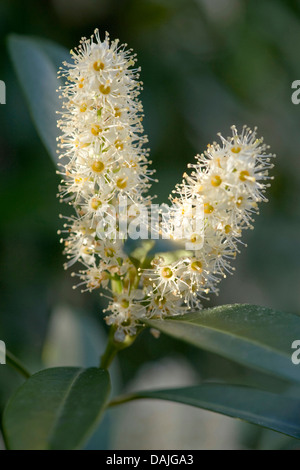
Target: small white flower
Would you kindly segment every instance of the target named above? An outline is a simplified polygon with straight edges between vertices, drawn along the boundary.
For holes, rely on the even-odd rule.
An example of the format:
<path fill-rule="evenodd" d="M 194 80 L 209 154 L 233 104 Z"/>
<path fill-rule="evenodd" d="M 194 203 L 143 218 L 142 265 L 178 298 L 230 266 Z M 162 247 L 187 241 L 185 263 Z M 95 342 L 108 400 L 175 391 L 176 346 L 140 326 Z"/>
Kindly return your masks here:
<path fill-rule="evenodd" d="M 109 311 L 112 313 L 105 318 L 107 324 L 116 326 L 115 339 L 118 341 L 123 341 L 126 335 L 135 335 L 137 331 L 137 325 L 140 319 L 145 318 L 146 307 L 139 302 L 146 296 L 142 290 L 134 290 L 130 292 L 124 292 L 115 296 L 105 312 Z"/>

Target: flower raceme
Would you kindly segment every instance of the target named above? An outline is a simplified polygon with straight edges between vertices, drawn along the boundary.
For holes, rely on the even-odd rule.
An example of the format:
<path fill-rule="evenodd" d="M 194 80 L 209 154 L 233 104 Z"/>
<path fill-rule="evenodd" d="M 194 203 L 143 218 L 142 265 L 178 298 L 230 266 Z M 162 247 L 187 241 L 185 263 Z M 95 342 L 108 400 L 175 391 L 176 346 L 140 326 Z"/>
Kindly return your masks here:
<path fill-rule="evenodd" d="M 89 291 L 101 288 L 107 291 L 110 302 L 106 311 L 106 322 L 114 327 L 116 341 L 123 341 L 127 335 L 135 335 L 139 326 L 148 318 L 161 318 L 185 313 L 192 308 L 201 308 L 200 299 L 211 292 L 217 293 L 217 285 L 220 279 L 233 270 L 230 264 L 238 252 L 243 229 L 253 228 L 253 215 L 258 212 L 258 204 L 266 199 L 264 194 L 271 178 L 268 174 L 273 165 L 266 145 L 256 136 L 256 132 L 244 127 L 240 135 L 234 126 L 231 136 L 226 139 L 221 136 L 221 143 L 211 145 L 190 167 L 191 171 L 176 188 L 170 198 L 171 205 L 159 231 L 166 238 L 185 240 L 187 249 L 176 256 L 168 254 L 157 255 L 140 264 L 124 251 L 125 236 L 121 234 L 120 198 L 126 198 L 130 210 L 143 206 L 150 207 L 152 198 L 147 195 L 154 171 L 149 168 L 147 141 L 142 125 L 143 109 L 139 96 L 142 85 L 134 54 L 116 40 L 111 42 L 108 33 L 102 42 L 97 29 L 90 39 L 83 38 L 78 49 L 71 51 L 72 63 L 65 63 L 59 74 L 67 83 L 60 89 L 64 105 L 58 125 L 61 131 L 59 142 L 61 184 L 59 190 L 60 199 L 74 207 L 74 215 L 67 218 L 62 231 L 67 259 L 66 268 L 80 261 L 83 269 L 72 275 L 80 278 L 78 285 Z M 104 217 L 112 217 L 112 213 L 117 220 L 117 238 L 108 231 L 105 236 L 99 236 L 99 223 L 105 233 Z M 184 236 L 178 237 L 178 227 L 185 227 Z"/>

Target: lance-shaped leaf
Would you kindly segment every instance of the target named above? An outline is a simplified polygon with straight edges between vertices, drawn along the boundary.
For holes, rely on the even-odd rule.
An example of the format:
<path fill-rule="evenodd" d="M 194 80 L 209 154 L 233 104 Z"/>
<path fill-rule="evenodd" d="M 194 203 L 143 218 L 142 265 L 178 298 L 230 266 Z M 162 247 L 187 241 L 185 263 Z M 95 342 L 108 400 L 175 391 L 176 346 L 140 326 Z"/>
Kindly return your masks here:
<path fill-rule="evenodd" d="M 257 425 L 300 439 L 300 400 L 249 387 L 223 384 L 205 383 L 201 385 L 185 388 L 137 392 L 115 400 L 110 405 L 114 405 L 138 399 L 157 399 L 171 401 L 193 406 L 223 414 L 231 417 L 238 418 Z"/>
<path fill-rule="evenodd" d="M 6 444 L 10 450 L 71 450 L 81 448 L 96 428 L 99 423 L 107 402 L 110 390 L 110 381 L 108 372 L 95 368 L 85 369 L 64 367 L 44 370 L 34 375 L 21 386 L 10 400 L 4 412 L 3 425 Z"/>
<path fill-rule="evenodd" d="M 292 344 L 295 339 L 300 339 L 300 316 L 292 314 L 285 313 L 262 307 L 249 305 L 225 305 L 216 308 L 206 309 L 180 317 L 175 317 L 164 320 L 157 320 L 145 321 L 148 325 L 164 333 L 198 347 L 218 354 L 243 365 L 265 371 L 282 378 L 300 382 L 300 366 L 294 365 L 291 359 L 293 351 Z"/>
<path fill-rule="evenodd" d="M 56 139 L 59 134 L 57 127 L 57 116 L 56 112 L 61 110 L 62 104 L 59 95 L 56 91 L 61 83 L 57 78 L 57 72 L 59 67 L 68 55 L 66 50 L 62 47 L 46 40 L 16 35 L 11 35 L 8 41 L 9 51 L 19 80 L 29 106 L 33 121 L 40 136 L 47 150 L 54 160 L 57 161 L 57 148 Z"/>

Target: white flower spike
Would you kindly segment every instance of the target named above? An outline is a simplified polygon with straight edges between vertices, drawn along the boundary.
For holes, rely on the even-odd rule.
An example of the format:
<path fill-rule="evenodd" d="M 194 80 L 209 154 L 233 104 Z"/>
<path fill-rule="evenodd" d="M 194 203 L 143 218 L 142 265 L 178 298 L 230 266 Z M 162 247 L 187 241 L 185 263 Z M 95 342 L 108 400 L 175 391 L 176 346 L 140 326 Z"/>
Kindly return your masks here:
<path fill-rule="evenodd" d="M 192 308 L 201 308 L 200 299 L 211 292 L 216 293 L 218 281 L 233 269 L 229 263 L 235 259 L 243 230 L 253 226 L 253 216 L 258 210 L 258 203 L 266 201 L 265 192 L 271 178 L 268 173 L 272 166 L 271 155 L 267 153 L 268 147 L 256 136 L 256 132 L 244 127 L 240 135 L 234 126 L 231 137 L 226 139 L 221 136 L 221 145 L 215 144 L 209 146 L 204 154 L 196 157 L 196 163 L 189 166 L 192 170 L 175 189 L 168 216 L 160 231 L 176 240 L 179 227 L 184 228 L 185 238 L 189 251 L 174 261 L 167 256 L 156 256 L 148 266 L 138 265 L 124 252 L 124 239 L 108 229 L 105 220 L 116 218 L 116 232 L 121 235 L 120 197 L 126 197 L 132 213 L 142 206 L 149 207 L 152 199 L 146 195 L 151 185 L 153 170 L 149 169 L 147 141 L 142 125 L 143 109 L 138 97 L 142 86 L 139 77 L 140 69 L 135 67 L 135 55 L 117 40 L 111 42 L 107 33 L 102 42 L 98 30 L 90 39 L 83 38 L 78 49 L 71 51 L 72 63 L 65 63 L 59 74 L 66 79 L 66 85 L 60 89 L 65 106 L 58 124 L 61 131 L 59 142 L 61 184 L 59 188 L 59 198 L 73 206 L 75 215 L 67 218 L 62 233 L 66 235 L 63 241 L 67 258 L 66 268 L 78 262 L 84 267 L 78 274 L 73 273 L 84 290 L 105 289 L 110 300 L 105 321 L 115 329 L 115 340 L 122 342 L 128 336 L 134 336 L 145 318 L 163 318 L 188 312 Z M 191 229 L 191 222 L 199 219 L 199 206 L 203 215 L 201 228 Z"/>

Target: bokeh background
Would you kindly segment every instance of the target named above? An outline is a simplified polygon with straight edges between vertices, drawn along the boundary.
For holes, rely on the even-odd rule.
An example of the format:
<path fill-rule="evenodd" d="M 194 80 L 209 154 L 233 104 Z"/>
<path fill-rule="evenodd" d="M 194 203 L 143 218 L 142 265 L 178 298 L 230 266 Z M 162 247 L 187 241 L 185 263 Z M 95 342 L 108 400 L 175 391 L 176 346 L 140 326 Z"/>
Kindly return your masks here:
<path fill-rule="evenodd" d="M 1 283 L 0 339 L 35 372 L 46 365 L 94 365 L 104 346 L 106 333 L 101 316 L 99 296 L 73 291 L 70 273 L 62 271 L 63 257 L 56 232 L 60 225 L 58 214 L 63 210 L 56 198 L 58 180 L 53 163 L 38 137 L 7 51 L 6 40 L 10 33 L 44 37 L 71 49 L 77 44 L 82 36 L 89 36 L 96 27 L 125 42 L 137 52 L 144 85 L 142 96 L 145 112 L 144 127 L 149 137 L 153 164 L 160 182 L 153 187 L 153 194 L 158 194 L 158 202 L 164 202 L 195 154 L 203 151 L 208 143 L 214 141 L 218 131 L 228 136 L 231 124 L 256 126 L 277 155 L 274 183 L 269 192 L 270 202 L 262 207 L 255 229 L 244 236 L 247 246 L 237 258 L 235 275 L 222 282 L 220 296 L 207 302 L 209 306 L 231 303 L 250 303 L 299 313 L 300 287 L 299 207 L 300 169 L 300 106 L 292 105 L 292 81 L 300 79 L 300 0 L 28 0 L 0 0 L 0 77 L 7 85 L 7 105 L 0 105 L 0 183 L 1 213 L 0 269 Z M 112 412 L 89 444 L 89 448 L 149 449 L 234 448 L 290 448 L 298 445 L 293 440 L 212 414 L 177 405 L 144 402 Z M 261 377 L 215 355 L 202 352 L 167 338 L 154 339 L 148 332 L 142 335 L 134 346 L 121 354 L 113 370 L 115 391 L 125 388 L 186 385 L 204 379 L 229 377 L 238 382 L 240 378 L 262 382 Z M 6 400 L 21 380 L 5 366 L 0 366 L 0 415 Z"/>

